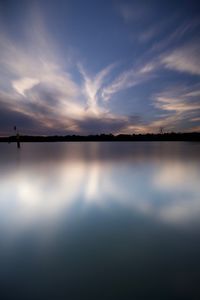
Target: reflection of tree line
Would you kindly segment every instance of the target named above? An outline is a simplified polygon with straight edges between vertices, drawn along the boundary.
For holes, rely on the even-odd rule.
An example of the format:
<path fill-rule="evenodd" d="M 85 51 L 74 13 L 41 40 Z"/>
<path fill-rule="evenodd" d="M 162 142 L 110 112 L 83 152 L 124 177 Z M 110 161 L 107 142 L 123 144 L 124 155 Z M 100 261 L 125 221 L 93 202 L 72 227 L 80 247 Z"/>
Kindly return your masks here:
<path fill-rule="evenodd" d="M 46 142 L 69 141 L 200 141 L 200 132 L 184 133 L 173 133 L 175 132 L 168 133 L 164 133 L 154 134 L 150 133 L 146 134 L 131 134 L 133 135 L 125 134 L 114 135 L 112 134 L 88 135 L 88 136 L 75 135 L 57 136 L 59 135 L 51 136 L 33 136 L 19 135 L 16 127 L 14 127 L 16 134 L 15 136 L 5 137 L 0 137 L 0 142 L 17 142 L 18 147 L 20 147 L 20 142 Z"/>

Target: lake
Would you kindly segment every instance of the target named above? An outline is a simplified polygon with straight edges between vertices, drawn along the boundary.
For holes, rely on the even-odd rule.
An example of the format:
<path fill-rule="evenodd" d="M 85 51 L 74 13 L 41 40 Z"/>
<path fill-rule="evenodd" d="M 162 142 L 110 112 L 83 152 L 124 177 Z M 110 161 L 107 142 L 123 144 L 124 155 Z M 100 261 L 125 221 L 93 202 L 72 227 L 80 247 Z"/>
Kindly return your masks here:
<path fill-rule="evenodd" d="M 70 142 L 66 143 L 23 143 L 19 151 L 15 144 L 0 144 L 0 299 L 36 300 L 93 299 L 147 300 L 200 299 L 200 143 L 174 142 L 99 142 L 77 143 Z"/>

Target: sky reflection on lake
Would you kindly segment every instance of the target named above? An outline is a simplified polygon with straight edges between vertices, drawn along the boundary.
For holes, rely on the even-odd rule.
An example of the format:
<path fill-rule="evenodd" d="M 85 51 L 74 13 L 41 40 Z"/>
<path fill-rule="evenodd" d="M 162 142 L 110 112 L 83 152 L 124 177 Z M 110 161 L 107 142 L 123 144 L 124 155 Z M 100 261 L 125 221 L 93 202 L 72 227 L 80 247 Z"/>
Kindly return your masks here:
<path fill-rule="evenodd" d="M 78 202 L 78 209 L 86 209 L 91 205 L 95 205 L 102 209 L 110 209 L 112 205 L 118 204 L 160 220 L 172 223 L 181 223 L 192 222 L 200 217 L 200 187 L 199 183 L 200 175 L 199 160 L 195 161 L 189 159 L 190 153 L 185 153 L 185 158 L 176 158 L 170 157 L 170 153 L 161 160 L 161 156 L 156 157 L 158 150 L 164 150 L 162 145 L 154 142 L 155 152 L 145 154 L 139 153 L 139 149 L 134 149 L 136 143 L 127 143 L 122 146 L 129 149 L 123 153 L 114 154 L 112 160 L 112 153 L 101 153 L 103 146 L 112 152 L 116 150 L 119 144 L 105 144 L 92 143 L 87 145 L 68 143 L 70 144 L 42 145 L 38 144 L 34 145 L 24 144 L 21 152 L 10 154 L 15 156 L 16 161 L 7 162 L 10 168 L 3 170 L 0 175 L 1 188 L 0 192 L 1 204 L 1 223 L 5 222 L 6 227 L 15 230 L 20 226 L 22 230 L 39 222 L 54 222 L 64 212 L 69 214 L 71 208 Z M 193 147 L 199 148 L 199 145 L 182 145 L 188 150 Z M 64 148 L 62 153 L 56 153 L 57 149 L 49 149 L 59 147 Z M 151 144 L 142 143 L 141 147 L 152 147 Z M 40 147 L 43 154 L 40 158 Z"/>
<path fill-rule="evenodd" d="M 146 296 L 151 294 L 154 299 L 168 299 L 190 299 L 183 295 L 197 295 L 196 279 L 200 273 L 200 263 L 197 254 L 200 249 L 200 155 L 200 145 L 196 143 L 163 143 L 155 142 L 129 143 L 66 143 L 44 144 L 23 144 L 22 149 L 18 152 L 15 145 L 0 145 L 1 154 L 0 187 L 0 261 L 2 266 L 0 276 L 2 286 L 13 285 L 15 291 L 23 300 L 27 295 L 28 289 L 22 292 L 19 287 L 28 275 L 33 282 L 37 278 L 38 282 L 28 284 L 30 291 L 38 291 L 37 299 L 54 299 L 57 292 L 62 300 L 68 293 L 74 299 L 82 299 L 79 295 L 85 295 L 91 300 L 96 291 L 100 298 L 94 299 L 128 299 L 131 294 L 140 299 L 151 299 Z M 104 288 L 109 290 L 109 297 L 98 293 L 100 281 Z M 50 290 L 44 283 L 44 277 L 48 285 L 54 281 Z M 107 276 L 101 275 L 102 267 L 106 270 Z M 5 294 L 12 299 L 11 293 L 3 289 Z M 183 287 L 186 280 L 188 288 Z M 22 270 L 18 270 L 21 261 Z M 161 284 L 156 289 L 156 282 Z M 77 285 L 77 291 L 73 290 Z"/>

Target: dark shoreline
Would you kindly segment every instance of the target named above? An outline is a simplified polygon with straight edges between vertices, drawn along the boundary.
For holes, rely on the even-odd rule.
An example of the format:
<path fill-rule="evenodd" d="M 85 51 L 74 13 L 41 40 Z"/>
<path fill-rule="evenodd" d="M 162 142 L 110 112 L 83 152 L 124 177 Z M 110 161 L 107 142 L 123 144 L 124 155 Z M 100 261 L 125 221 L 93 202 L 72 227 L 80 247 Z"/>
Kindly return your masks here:
<path fill-rule="evenodd" d="M 200 132 L 195 132 L 193 133 L 175 133 L 153 134 L 139 134 L 127 135 L 123 134 L 117 135 L 108 134 L 94 135 L 82 136 L 78 135 L 56 136 L 58 135 L 50 136 L 33 136 L 21 135 L 19 140 L 22 142 L 86 142 L 86 141 L 90 142 L 94 142 L 98 141 L 102 142 L 109 141 L 122 141 L 126 142 L 131 141 L 195 141 L 200 142 Z M 8 143 L 17 142 L 17 136 L 11 136 L 9 137 L 0 137 L 0 142 Z"/>

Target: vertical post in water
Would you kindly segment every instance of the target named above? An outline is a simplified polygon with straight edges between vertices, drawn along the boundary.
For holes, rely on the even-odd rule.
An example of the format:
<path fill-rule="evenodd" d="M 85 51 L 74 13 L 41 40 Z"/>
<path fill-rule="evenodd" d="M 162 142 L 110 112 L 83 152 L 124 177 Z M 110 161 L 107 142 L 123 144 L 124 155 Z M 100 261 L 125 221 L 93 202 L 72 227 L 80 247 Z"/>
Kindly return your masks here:
<path fill-rule="evenodd" d="M 17 133 L 17 128 L 18 127 L 14 126 L 14 129 L 16 133 L 16 136 L 17 148 L 20 149 L 20 136 L 18 132 Z"/>

